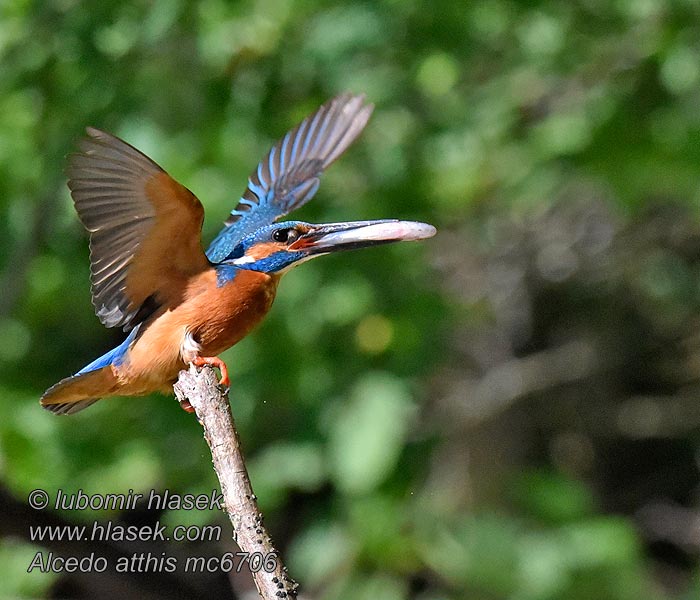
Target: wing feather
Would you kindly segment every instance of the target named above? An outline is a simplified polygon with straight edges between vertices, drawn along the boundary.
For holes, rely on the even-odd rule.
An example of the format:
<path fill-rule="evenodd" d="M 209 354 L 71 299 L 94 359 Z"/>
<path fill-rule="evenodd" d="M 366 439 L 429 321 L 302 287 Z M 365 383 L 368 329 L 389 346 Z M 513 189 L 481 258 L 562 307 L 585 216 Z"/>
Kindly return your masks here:
<path fill-rule="evenodd" d="M 248 185 L 241 199 L 227 220 L 223 229 L 207 249 L 207 256 L 213 262 L 221 262 L 243 237 L 263 226 L 271 223 L 308 202 L 317 191 L 321 173 L 345 151 L 363 130 L 371 114 L 373 106 L 365 103 L 365 95 L 352 95 L 348 93 L 336 97 L 322 106 L 283 137 L 260 162 L 249 178 Z"/>
<path fill-rule="evenodd" d="M 79 142 L 80 153 L 71 156 L 68 169 L 70 189 L 78 215 L 90 235 L 92 298 L 98 318 L 108 327 L 120 326 L 129 331 L 136 325 L 135 318 L 145 316 L 138 310 L 151 297 L 161 304 L 176 302 L 179 297 L 178 288 L 187 277 L 209 266 L 201 247 L 200 239 L 203 211 L 201 204 L 191 192 L 175 181 L 152 160 L 119 138 L 93 128 L 87 128 L 88 136 Z"/>

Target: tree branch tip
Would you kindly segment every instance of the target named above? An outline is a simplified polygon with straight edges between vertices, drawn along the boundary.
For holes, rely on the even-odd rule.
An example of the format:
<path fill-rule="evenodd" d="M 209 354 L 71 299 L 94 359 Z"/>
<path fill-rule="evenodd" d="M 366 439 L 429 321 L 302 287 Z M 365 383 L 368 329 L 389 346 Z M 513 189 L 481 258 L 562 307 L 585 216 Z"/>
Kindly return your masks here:
<path fill-rule="evenodd" d="M 263 516 L 258 507 L 250 482 L 231 410 L 227 391 L 221 389 L 216 373 L 211 366 L 206 365 L 199 369 L 190 363 L 190 369 L 180 371 L 177 382 L 173 386 L 176 397 L 182 402 L 183 397 L 194 408 L 198 419 L 204 430 L 204 437 L 211 451 L 213 464 L 224 499 L 223 510 L 228 516 L 233 528 L 233 537 L 242 551 L 251 554 L 262 552 L 266 556 L 274 556 L 274 568 L 271 572 L 263 569 L 252 574 L 257 590 L 263 600 L 277 600 L 281 598 L 295 598 L 298 593 L 298 584 L 289 578 L 279 553 L 274 547 L 270 536 L 263 525 Z"/>

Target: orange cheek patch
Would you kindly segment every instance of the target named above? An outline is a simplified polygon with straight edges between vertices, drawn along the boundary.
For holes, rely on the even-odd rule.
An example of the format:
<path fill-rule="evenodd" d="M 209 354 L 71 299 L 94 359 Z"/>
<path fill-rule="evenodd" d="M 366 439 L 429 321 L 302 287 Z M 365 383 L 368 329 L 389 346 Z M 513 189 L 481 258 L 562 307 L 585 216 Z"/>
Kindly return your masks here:
<path fill-rule="evenodd" d="M 284 249 L 283 245 L 270 242 L 257 244 L 251 248 L 246 252 L 246 256 L 253 258 L 255 260 L 259 260 L 267 257 L 274 253 Z"/>

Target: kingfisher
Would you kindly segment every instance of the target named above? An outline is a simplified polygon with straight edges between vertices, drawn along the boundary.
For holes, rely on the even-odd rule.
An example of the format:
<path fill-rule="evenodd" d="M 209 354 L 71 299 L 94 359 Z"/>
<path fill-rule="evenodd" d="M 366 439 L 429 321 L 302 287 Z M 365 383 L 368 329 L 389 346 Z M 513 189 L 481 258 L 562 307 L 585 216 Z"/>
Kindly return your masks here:
<path fill-rule="evenodd" d="M 121 327 L 128 335 L 121 344 L 47 390 L 40 399 L 41 406 L 56 414 L 75 414 L 106 396 L 142 396 L 154 392 L 170 393 L 180 371 L 189 365 L 218 367 L 221 386 L 230 386 L 228 368 L 218 355 L 248 335 L 271 308 L 281 276 L 295 266 L 316 257 L 334 252 L 400 241 L 420 240 L 433 236 L 437 229 L 426 223 L 390 219 L 321 224 L 278 220 L 308 202 L 318 190 L 320 174 L 347 149 L 364 129 L 374 108 L 363 96 L 346 93 L 333 98 L 298 124 L 273 146 L 249 177 L 247 187 L 219 233 L 204 252 L 201 238 L 204 210 L 197 197 L 136 148 L 110 134 L 91 127 L 68 162 L 68 185 L 79 218 L 89 234 L 92 302 L 99 320 L 107 327 Z M 192 407 L 185 402 L 182 407 L 192 413 Z"/>

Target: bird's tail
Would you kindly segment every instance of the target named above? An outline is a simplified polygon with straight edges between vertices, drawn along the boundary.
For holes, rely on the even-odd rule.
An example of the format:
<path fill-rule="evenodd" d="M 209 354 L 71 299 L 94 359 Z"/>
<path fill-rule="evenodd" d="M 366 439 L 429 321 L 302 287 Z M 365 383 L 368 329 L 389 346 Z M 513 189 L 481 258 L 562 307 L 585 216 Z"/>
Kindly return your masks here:
<path fill-rule="evenodd" d="M 117 382 L 110 364 L 104 367 L 65 378 L 48 389 L 41 398 L 40 402 L 43 407 L 55 414 L 74 414 L 97 402 L 102 396 L 116 390 Z"/>

